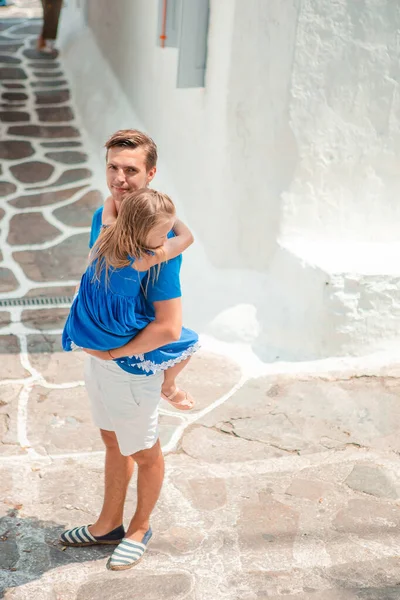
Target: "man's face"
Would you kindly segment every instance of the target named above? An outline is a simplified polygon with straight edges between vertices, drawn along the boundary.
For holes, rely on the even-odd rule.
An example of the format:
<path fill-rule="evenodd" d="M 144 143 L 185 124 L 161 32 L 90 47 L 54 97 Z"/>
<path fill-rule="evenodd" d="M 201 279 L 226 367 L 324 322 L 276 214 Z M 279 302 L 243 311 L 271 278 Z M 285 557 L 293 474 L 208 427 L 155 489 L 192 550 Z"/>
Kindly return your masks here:
<path fill-rule="evenodd" d="M 113 147 L 108 150 L 106 168 L 107 184 L 118 210 L 123 199 L 126 195 L 138 189 L 146 187 L 153 178 L 156 172 L 156 166 L 148 171 L 146 167 L 146 152 L 144 148 L 137 148 Z"/>

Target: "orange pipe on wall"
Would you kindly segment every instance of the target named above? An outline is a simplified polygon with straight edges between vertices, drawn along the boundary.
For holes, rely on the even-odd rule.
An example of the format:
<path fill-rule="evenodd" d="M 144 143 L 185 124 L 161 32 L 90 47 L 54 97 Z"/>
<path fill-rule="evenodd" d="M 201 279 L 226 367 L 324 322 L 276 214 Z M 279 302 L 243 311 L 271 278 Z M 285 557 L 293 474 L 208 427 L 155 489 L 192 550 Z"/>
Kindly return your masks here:
<path fill-rule="evenodd" d="M 160 37 L 161 41 L 161 47 L 164 48 L 165 46 L 165 40 L 167 39 L 166 32 L 167 12 L 167 0 L 163 0 L 163 14 L 162 25 L 162 29 Z"/>

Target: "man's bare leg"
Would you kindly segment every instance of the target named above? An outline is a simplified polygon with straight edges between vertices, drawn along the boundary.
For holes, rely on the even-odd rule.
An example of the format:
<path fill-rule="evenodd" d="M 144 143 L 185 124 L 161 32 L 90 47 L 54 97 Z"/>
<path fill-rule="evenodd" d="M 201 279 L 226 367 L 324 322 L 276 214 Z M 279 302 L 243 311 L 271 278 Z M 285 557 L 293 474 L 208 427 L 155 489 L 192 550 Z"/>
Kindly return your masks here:
<path fill-rule="evenodd" d="M 150 525 L 150 517 L 158 499 L 161 491 L 164 475 L 164 459 L 159 440 L 152 448 L 135 453 L 132 457 L 137 464 L 138 468 L 137 491 L 137 504 L 136 511 L 130 523 L 125 537 L 138 541 L 142 540 Z"/>
<path fill-rule="evenodd" d="M 123 523 L 123 513 L 125 500 L 129 483 L 133 473 L 134 465 L 134 459 L 130 456 L 123 456 L 120 451 L 115 432 L 100 430 L 102 438 L 106 448 L 105 465 L 105 485 L 103 505 L 101 512 L 96 522 L 89 527 L 89 531 L 95 536 L 101 536 L 108 533 Z"/>

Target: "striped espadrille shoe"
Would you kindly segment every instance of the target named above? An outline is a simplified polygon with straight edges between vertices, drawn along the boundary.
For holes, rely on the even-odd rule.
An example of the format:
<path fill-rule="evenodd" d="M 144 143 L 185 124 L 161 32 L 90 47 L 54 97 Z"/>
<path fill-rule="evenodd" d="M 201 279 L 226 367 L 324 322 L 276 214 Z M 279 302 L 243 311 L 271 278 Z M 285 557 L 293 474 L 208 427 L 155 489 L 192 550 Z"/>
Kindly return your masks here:
<path fill-rule="evenodd" d="M 89 526 L 83 526 L 64 531 L 60 536 L 59 541 L 64 545 L 78 547 L 95 545 L 106 544 L 114 545 L 119 544 L 122 539 L 124 538 L 125 532 L 123 525 L 118 527 L 107 534 L 102 536 L 94 536 L 89 532 Z"/>
<path fill-rule="evenodd" d="M 112 570 L 124 570 L 132 567 L 139 563 L 147 549 L 147 548 L 152 536 L 152 531 L 150 527 L 149 529 L 145 534 L 141 542 L 139 542 L 125 538 L 121 542 L 114 551 L 107 564 L 107 567 Z"/>

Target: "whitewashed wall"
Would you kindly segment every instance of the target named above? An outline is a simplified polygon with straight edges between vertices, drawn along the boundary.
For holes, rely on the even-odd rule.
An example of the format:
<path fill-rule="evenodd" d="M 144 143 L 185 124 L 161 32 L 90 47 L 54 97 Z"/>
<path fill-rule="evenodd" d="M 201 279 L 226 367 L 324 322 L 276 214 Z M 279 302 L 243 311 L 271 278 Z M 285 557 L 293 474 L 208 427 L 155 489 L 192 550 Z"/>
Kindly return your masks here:
<path fill-rule="evenodd" d="M 116 129 L 133 126 L 145 129 L 155 138 L 160 150 L 160 171 L 153 185 L 170 193 L 197 235 L 197 247 L 187 253 L 183 275 L 187 324 L 227 340 L 250 343 L 257 354 L 265 360 L 280 358 L 303 359 L 352 353 L 358 354 L 390 348 L 399 338 L 398 314 L 400 310 L 398 251 L 398 188 L 400 184 L 400 119 L 398 90 L 400 49 L 396 32 L 400 27 L 399 8 L 385 0 L 364 0 L 360 2 L 313 0 L 211 0 L 206 89 L 176 89 L 177 49 L 157 47 L 158 0 L 116 0 L 110 9 L 110 0 L 86 0 L 89 29 L 84 28 L 78 5 L 84 0 L 71 0 L 63 15 L 60 42 L 74 82 L 76 104 L 98 160 L 98 174 L 102 178 L 104 139 Z"/>

